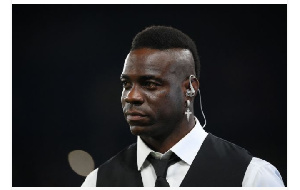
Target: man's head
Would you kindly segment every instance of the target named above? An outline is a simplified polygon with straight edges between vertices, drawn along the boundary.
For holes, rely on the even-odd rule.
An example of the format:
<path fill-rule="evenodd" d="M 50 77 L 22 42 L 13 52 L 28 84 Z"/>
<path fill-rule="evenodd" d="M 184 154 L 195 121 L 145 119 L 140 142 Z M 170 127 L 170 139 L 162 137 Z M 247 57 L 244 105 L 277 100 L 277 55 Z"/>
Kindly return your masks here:
<path fill-rule="evenodd" d="M 151 26 L 153 27 L 149 27 L 142 31 L 137 34 L 132 41 L 131 50 L 132 51 L 136 49 L 146 48 L 162 50 L 177 48 L 184 49 L 188 49 L 192 54 L 194 60 L 194 64 L 196 73 L 196 76 L 199 80 L 200 74 L 200 61 L 196 46 L 193 40 L 188 36 L 179 30 L 171 27 L 161 26 Z"/>
<path fill-rule="evenodd" d="M 188 126 L 188 122 L 184 114 L 187 100 L 193 101 L 193 98 L 185 96 L 187 89 L 190 89 L 189 80 L 190 75 L 196 75 L 195 68 L 195 60 L 194 55 L 189 48 L 189 45 L 196 46 L 190 38 L 178 30 L 170 27 L 157 26 L 148 28 L 136 35 L 132 43 L 132 48 L 125 61 L 124 67 L 121 76 L 121 80 L 123 84 L 123 90 L 121 100 L 125 117 L 130 126 L 131 132 L 136 135 L 156 137 L 159 138 L 165 138 L 171 135 L 180 135 L 183 129 L 182 126 Z M 194 79 L 192 84 L 196 91 L 199 87 L 198 79 Z"/>

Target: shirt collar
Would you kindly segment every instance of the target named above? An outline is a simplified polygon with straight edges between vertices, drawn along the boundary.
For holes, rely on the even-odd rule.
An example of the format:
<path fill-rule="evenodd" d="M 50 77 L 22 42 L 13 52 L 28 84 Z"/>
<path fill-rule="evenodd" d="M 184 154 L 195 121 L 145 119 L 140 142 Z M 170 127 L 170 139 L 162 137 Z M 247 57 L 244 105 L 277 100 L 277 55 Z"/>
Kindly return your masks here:
<path fill-rule="evenodd" d="M 152 152 L 152 155 L 153 153 L 155 157 L 167 157 L 169 156 L 171 152 L 173 152 L 185 162 L 190 165 L 191 165 L 199 150 L 203 142 L 207 135 L 207 133 L 201 126 L 197 118 L 195 117 L 196 124 L 195 125 L 193 129 L 184 137 L 169 150 L 166 153 L 162 154 L 154 151 L 147 146 L 140 137 L 139 135 L 137 138 L 137 162 L 138 170 L 140 170 L 144 163 L 148 155 Z"/>

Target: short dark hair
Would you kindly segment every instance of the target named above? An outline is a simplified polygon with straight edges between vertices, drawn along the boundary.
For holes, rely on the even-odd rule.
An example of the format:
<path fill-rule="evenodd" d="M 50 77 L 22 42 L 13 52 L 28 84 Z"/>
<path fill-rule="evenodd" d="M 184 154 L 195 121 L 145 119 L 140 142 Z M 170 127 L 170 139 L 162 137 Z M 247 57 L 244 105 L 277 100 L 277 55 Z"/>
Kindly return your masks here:
<path fill-rule="evenodd" d="M 172 27 L 162 26 L 151 26 L 146 28 L 135 36 L 132 42 L 131 48 L 131 52 L 133 50 L 144 48 L 149 48 L 162 50 L 174 48 L 179 48 L 186 49 L 190 50 L 193 56 L 196 74 L 196 77 L 199 78 L 200 74 L 200 61 L 196 46 L 194 41 L 188 36 L 179 30 Z"/>

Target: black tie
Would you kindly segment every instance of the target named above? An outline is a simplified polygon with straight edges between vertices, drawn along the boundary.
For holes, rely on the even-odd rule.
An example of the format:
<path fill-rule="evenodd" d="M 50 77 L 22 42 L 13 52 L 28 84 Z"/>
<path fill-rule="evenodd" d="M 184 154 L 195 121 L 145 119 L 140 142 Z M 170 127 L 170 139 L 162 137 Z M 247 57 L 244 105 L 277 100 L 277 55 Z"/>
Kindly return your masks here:
<path fill-rule="evenodd" d="M 157 178 L 155 183 L 155 187 L 170 187 L 170 186 L 166 179 L 167 172 L 167 168 L 171 165 L 179 161 L 181 159 L 175 155 L 177 154 L 172 153 L 172 154 L 169 159 L 156 159 L 149 155 L 147 159 L 152 165 L 154 167 Z"/>

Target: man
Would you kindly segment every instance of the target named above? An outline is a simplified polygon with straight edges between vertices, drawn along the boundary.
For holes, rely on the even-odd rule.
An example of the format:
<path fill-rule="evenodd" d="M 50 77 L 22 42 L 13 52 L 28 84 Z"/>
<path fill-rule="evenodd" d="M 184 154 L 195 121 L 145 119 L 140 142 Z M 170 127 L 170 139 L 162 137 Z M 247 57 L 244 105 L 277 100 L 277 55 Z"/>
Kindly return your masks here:
<path fill-rule="evenodd" d="M 216 137 L 204 131 L 199 122 L 193 113 L 193 102 L 199 88 L 200 63 L 195 43 L 186 35 L 180 31 L 171 27 L 157 26 L 152 26 L 137 34 L 133 40 L 131 50 L 126 58 L 121 76 L 123 87 L 121 99 L 123 111 L 130 128 L 132 134 L 137 135 L 137 143 L 128 147 L 106 162 L 88 175 L 82 186 L 169 186 L 173 187 L 186 186 L 280 186 L 284 186 L 280 175 L 276 168 L 266 161 L 253 157 L 245 150 L 231 143 Z"/>

